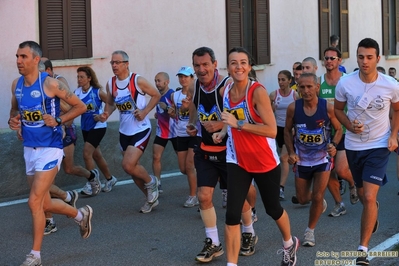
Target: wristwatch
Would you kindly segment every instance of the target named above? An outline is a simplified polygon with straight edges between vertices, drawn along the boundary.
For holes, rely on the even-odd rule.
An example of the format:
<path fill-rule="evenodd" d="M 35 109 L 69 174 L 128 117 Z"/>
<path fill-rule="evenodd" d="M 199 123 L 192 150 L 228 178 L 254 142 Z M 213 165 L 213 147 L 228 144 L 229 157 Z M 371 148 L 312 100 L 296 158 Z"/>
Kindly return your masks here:
<path fill-rule="evenodd" d="M 245 122 L 244 120 L 238 120 L 237 123 L 237 127 L 238 131 L 241 131 L 243 126 L 244 126 Z"/>
<path fill-rule="evenodd" d="M 62 119 L 60 117 L 56 117 L 55 120 L 57 123 L 59 127 L 62 123 Z"/>
<path fill-rule="evenodd" d="M 331 142 L 332 145 L 336 148 L 337 148 L 337 144 L 335 142 Z"/>

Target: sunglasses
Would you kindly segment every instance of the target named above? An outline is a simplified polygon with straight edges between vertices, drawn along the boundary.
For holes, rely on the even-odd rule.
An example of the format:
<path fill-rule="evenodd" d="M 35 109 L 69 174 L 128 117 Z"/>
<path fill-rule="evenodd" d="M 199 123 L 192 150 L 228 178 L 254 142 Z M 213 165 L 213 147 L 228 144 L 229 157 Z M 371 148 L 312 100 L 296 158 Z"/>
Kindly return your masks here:
<path fill-rule="evenodd" d="M 326 61 L 330 60 L 333 61 L 339 58 L 336 56 L 332 56 L 330 57 L 324 57 L 325 61 Z"/>

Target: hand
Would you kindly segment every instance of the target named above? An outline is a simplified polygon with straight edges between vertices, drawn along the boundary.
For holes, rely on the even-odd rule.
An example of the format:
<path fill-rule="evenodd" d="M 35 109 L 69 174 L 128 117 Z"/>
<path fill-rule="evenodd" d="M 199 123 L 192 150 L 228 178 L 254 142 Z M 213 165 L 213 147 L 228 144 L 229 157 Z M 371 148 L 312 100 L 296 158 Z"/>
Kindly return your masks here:
<path fill-rule="evenodd" d="M 146 115 L 143 110 L 139 109 L 135 109 L 133 112 L 134 117 L 139 121 L 140 121 L 144 120 Z"/>
<path fill-rule="evenodd" d="M 327 144 L 327 152 L 329 155 L 329 156 L 333 157 L 335 156 L 337 151 L 335 146 L 331 143 Z"/>
<path fill-rule="evenodd" d="M 167 107 L 167 106 L 165 102 L 159 102 L 158 104 L 159 108 L 163 109 L 164 111 Z"/>
<path fill-rule="evenodd" d="M 393 151 L 398 148 L 398 142 L 397 137 L 392 137 L 390 136 L 388 140 L 388 150 L 392 152 Z M 398 178 L 399 180 L 399 175 Z"/>
<path fill-rule="evenodd" d="M 189 106 L 192 100 L 190 96 L 186 96 L 186 98 L 182 99 L 182 104 L 181 108 L 185 110 L 189 109 Z"/>
<path fill-rule="evenodd" d="M 289 154 L 288 163 L 292 165 L 299 161 L 298 155 L 295 153 L 291 153 Z"/>
<path fill-rule="evenodd" d="M 223 111 L 221 115 L 222 121 L 226 124 L 234 128 L 238 128 L 237 121 L 237 120 L 234 115 L 233 115 L 230 113 L 226 111 Z"/>
<path fill-rule="evenodd" d="M 44 114 L 43 116 L 43 120 L 46 126 L 50 127 L 54 127 L 58 126 L 58 124 L 53 116 L 48 114 Z"/>
<path fill-rule="evenodd" d="M 196 136 L 198 132 L 198 131 L 197 127 L 193 124 L 192 123 L 188 123 L 186 127 L 186 131 L 188 135 L 192 136 Z"/>
<path fill-rule="evenodd" d="M 206 130 L 207 132 L 212 133 L 219 131 L 223 128 L 223 121 L 204 121 L 200 123 L 202 124 L 202 125 Z"/>
<path fill-rule="evenodd" d="M 361 134 L 364 130 L 364 124 L 360 121 L 355 119 L 352 123 L 352 132 L 356 134 Z"/>
<path fill-rule="evenodd" d="M 212 138 L 215 144 L 217 144 L 221 143 L 226 134 L 226 132 L 216 132 L 218 133 L 213 133 Z"/>
<path fill-rule="evenodd" d="M 97 114 L 93 114 L 93 117 L 94 121 L 98 122 L 99 120 L 100 122 L 101 116 L 102 115 Z"/>
<path fill-rule="evenodd" d="M 169 107 L 168 110 L 168 115 L 172 117 L 175 117 L 176 116 L 176 112 L 175 108 L 171 107 Z"/>
<path fill-rule="evenodd" d="M 21 115 L 19 114 L 14 117 L 11 117 L 9 120 L 8 124 L 9 124 L 10 129 L 15 130 L 19 130 L 21 127 Z"/>
<path fill-rule="evenodd" d="M 18 128 L 20 129 L 17 129 L 16 134 L 17 132 L 17 138 L 21 141 L 23 141 L 22 132 L 22 128 Z"/>
<path fill-rule="evenodd" d="M 109 115 L 108 112 L 104 112 L 98 116 L 99 121 L 104 122 L 108 119 Z"/>

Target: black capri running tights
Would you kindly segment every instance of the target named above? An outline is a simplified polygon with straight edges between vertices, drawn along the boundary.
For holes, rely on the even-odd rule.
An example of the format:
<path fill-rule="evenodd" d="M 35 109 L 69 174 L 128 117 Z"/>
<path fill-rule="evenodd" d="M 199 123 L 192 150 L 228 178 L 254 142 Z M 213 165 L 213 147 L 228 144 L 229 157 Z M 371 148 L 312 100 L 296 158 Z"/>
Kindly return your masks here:
<path fill-rule="evenodd" d="M 237 165 L 232 163 L 227 163 L 227 187 L 228 191 L 227 198 L 226 221 L 225 220 L 226 225 L 236 225 L 240 224 L 242 208 L 253 178 L 254 179 L 260 194 L 267 214 L 277 221 L 282 215 L 284 210 L 281 205 L 279 200 L 280 182 L 280 174 L 281 170 L 280 165 L 266 173 L 249 173 Z"/>

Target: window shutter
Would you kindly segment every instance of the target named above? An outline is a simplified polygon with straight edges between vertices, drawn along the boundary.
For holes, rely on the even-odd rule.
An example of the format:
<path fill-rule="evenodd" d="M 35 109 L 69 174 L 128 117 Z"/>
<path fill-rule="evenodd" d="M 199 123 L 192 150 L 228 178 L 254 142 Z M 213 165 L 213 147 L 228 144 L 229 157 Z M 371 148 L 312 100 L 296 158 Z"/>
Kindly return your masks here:
<path fill-rule="evenodd" d="M 83 58 L 92 57 L 91 30 L 91 14 L 90 1 L 82 0 L 70 0 L 70 13 L 67 15 L 71 18 L 68 21 L 70 31 L 69 42 L 69 53 L 72 58 Z"/>
<path fill-rule="evenodd" d="M 395 27 L 396 37 L 396 41 L 395 54 L 398 55 L 399 53 L 399 52 L 396 48 L 398 47 L 399 39 L 399 0 L 396 0 L 395 3 Z"/>
<path fill-rule="evenodd" d="M 227 52 L 234 47 L 243 47 L 243 26 L 242 22 L 243 18 L 242 9 L 242 0 L 226 0 L 226 9 L 227 15 L 226 13 L 227 21 Z"/>
<path fill-rule="evenodd" d="M 47 1 L 41 0 L 39 2 L 40 22 L 40 43 L 43 51 L 43 55 L 51 59 L 62 59 L 66 58 L 68 53 L 66 43 L 66 19 L 64 15 L 66 8 L 66 1 L 61 0 L 57 0 Z"/>
<path fill-rule="evenodd" d="M 348 4 L 348 0 L 341 0 L 340 3 L 340 45 L 342 56 L 342 58 L 349 58 L 349 23 Z"/>
<path fill-rule="evenodd" d="M 320 55 L 319 53 L 320 60 L 323 60 L 324 54 L 324 50 L 330 46 L 329 42 L 330 32 L 330 17 L 329 0 L 319 0 L 319 41 Z"/>
<path fill-rule="evenodd" d="M 257 49 L 256 64 L 266 64 L 270 63 L 270 34 L 269 27 L 270 23 L 269 8 L 269 0 L 256 0 L 256 4 L 255 8 L 256 12 L 256 21 L 255 25 L 256 31 L 256 45 Z"/>
<path fill-rule="evenodd" d="M 382 52 L 383 55 L 388 55 L 390 54 L 389 47 L 389 0 L 382 0 L 382 38 L 383 42 L 382 47 L 383 47 Z"/>

